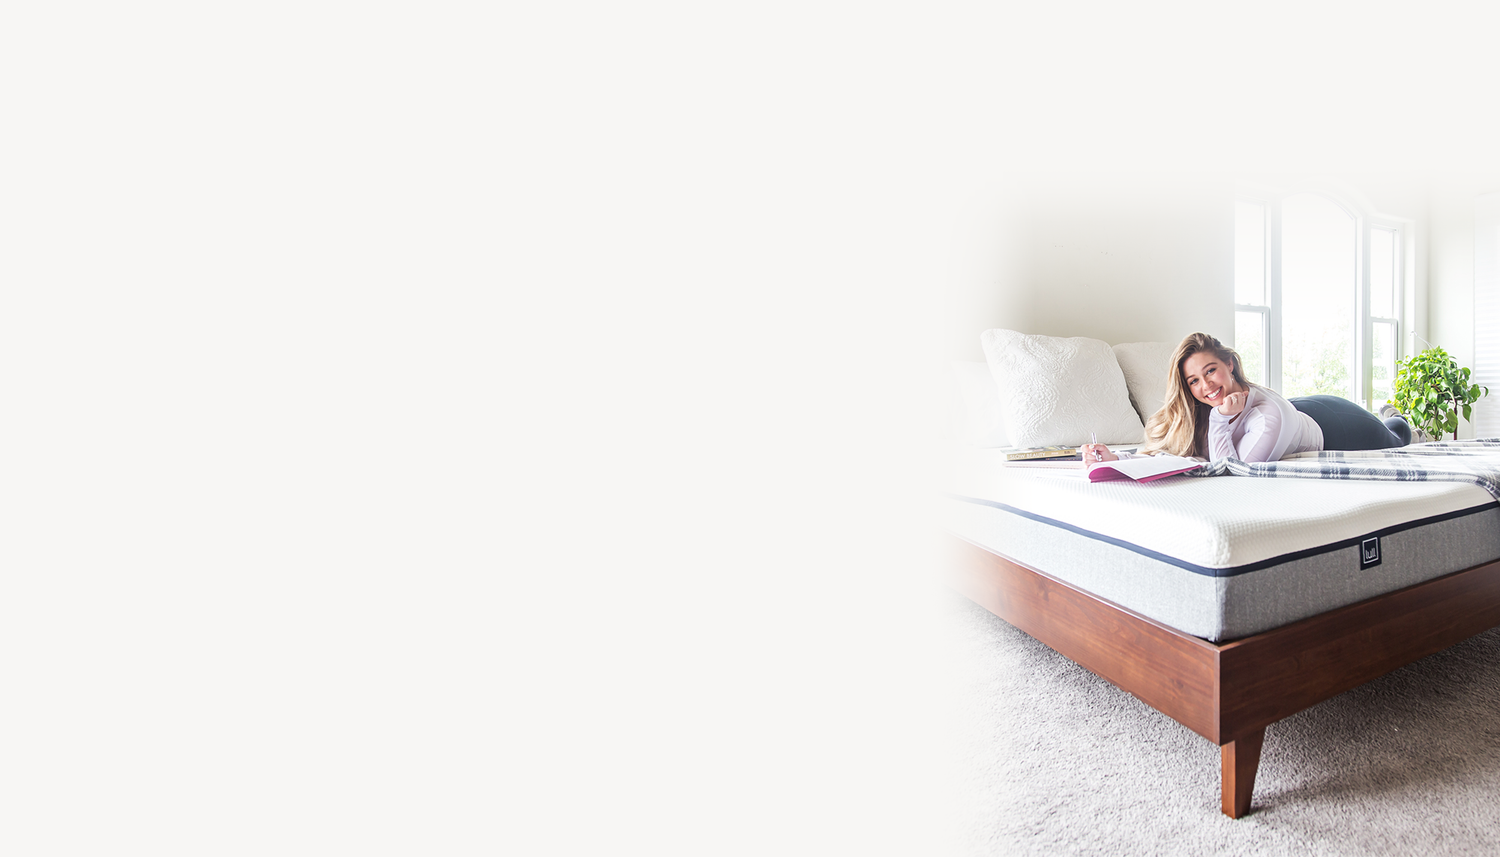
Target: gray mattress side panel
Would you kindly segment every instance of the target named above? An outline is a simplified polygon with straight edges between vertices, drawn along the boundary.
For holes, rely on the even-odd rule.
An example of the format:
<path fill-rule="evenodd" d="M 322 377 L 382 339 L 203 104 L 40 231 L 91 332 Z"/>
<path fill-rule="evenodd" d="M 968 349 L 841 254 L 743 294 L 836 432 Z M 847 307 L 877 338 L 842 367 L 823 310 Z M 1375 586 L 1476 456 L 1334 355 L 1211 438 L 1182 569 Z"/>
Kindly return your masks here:
<path fill-rule="evenodd" d="M 1237 639 L 1500 558 L 1500 507 L 1490 506 L 1471 514 L 1380 535 L 1381 564 L 1361 570 L 1358 544 L 1295 559 L 1255 571 L 1220 578 L 1192 571 L 1125 547 L 985 505 L 950 499 L 944 501 L 944 525 L 952 533 L 1171 627 L 1217 643 Z"/>
<path fill-rule="evenodd" d="M 1224 640 L 1237 639 L 1500 558 L 1500 507 L 1492 506 L 1470 515 L 1418 526 L 1380 537 L 1381 564 L 1360 570 L 1360 546 L 1354 545 L 1245 574 L 1217 579 L 1221 589 Z"/>
<path fill-rule="evenodd" d="M 1196 574 L 1125 548 L 987 506 L 956 500 L 944 500 L 944 523 L 949 531 L 1029 567 L 1044 572 L 1081 589 L 1191 635 L 1215 640 L 1222 632 L 1221 594 L 1215 578 Z"/>

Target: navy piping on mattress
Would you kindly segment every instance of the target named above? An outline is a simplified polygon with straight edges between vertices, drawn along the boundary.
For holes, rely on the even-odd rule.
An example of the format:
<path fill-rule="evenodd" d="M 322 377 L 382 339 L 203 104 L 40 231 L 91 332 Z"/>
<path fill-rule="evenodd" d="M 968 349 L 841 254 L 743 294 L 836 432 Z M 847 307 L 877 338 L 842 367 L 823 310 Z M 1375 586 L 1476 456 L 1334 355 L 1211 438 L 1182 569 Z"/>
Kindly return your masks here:
<path fill-rule="evenodd" d="M 1358 546 L 1366 539 L 1385 536 L 1426 525 L 1459 518 L 1493 509 L 1495 504 L 1490 503 L 1407 522 L 1324 545 L 1293 552 L 1239 566 L 1217 568 L 1198 565 L 1118 539 L 994 501 L 954 494 L 948 494 L 950 499 L 991 507 L 1025 518 L 1131 551 L 1140 555 L 1208 577 L 1231 577 L 1260 570 L 1304 558 Z"/>

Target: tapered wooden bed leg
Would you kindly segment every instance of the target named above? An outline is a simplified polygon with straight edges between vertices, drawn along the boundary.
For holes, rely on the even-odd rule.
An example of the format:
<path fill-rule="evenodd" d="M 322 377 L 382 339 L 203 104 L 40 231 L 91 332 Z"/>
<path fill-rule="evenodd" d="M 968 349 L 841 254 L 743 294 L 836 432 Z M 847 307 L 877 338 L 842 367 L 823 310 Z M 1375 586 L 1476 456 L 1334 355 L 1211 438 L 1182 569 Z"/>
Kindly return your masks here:
<path fill-rule="evenodd" d="M 1222 779 L 1222 812 L 1232 818 L 1239 818 L 1249 813 L 1254 784 L 1263 744 L 1265 731 L 1264 727 L 1221 745 Z"/>

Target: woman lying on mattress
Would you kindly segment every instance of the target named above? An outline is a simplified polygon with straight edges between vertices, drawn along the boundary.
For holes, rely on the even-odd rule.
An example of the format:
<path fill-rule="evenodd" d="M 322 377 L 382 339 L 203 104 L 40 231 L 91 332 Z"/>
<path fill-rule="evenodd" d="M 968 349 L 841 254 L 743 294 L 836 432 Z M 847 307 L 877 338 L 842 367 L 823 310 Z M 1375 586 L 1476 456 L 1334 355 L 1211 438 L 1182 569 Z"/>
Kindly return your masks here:
<path fill-rule="evenodd" d="M 1246 462 L 1274 461 L 1299 452 L 1326 450 L 1367 450 L 1405 446 L 1411 442 L 1411 428 L 1398 416 L 1380 419 L 1355 403 L 1337 396 L 1319 395 L 1286 399 L 1269 388 L 1246 381 L 1238 354 L 1208 334 L 1194 333 L 1185 338 L 1174 352 L 1167 404 L 1146 422 L 1146 441 L 1138 454 L 1166 453 L 1212 460 L 1234 457 Z M 1128 457 L 1130 453 L 1112 454 L 1104 444 L 1088 444 L 1080 448 L 1086 464 Z"/>

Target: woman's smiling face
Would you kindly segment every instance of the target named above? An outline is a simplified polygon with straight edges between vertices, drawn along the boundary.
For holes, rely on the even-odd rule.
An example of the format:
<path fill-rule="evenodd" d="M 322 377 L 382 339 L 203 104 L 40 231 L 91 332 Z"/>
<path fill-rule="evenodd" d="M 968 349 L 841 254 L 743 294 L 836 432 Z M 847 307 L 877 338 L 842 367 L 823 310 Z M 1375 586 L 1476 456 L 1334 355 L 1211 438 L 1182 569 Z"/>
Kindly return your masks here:
<path fill-rule="evenodd" d="M 1181 368 L 1183 379 L 1194 398 L 1213 407 L 1219 407 L 1230 393 L 1246 391 L 1232 376 L 1232 366 L 1221 359 L 1211 351 L 1199 351 L 1184 359 Z"/>

